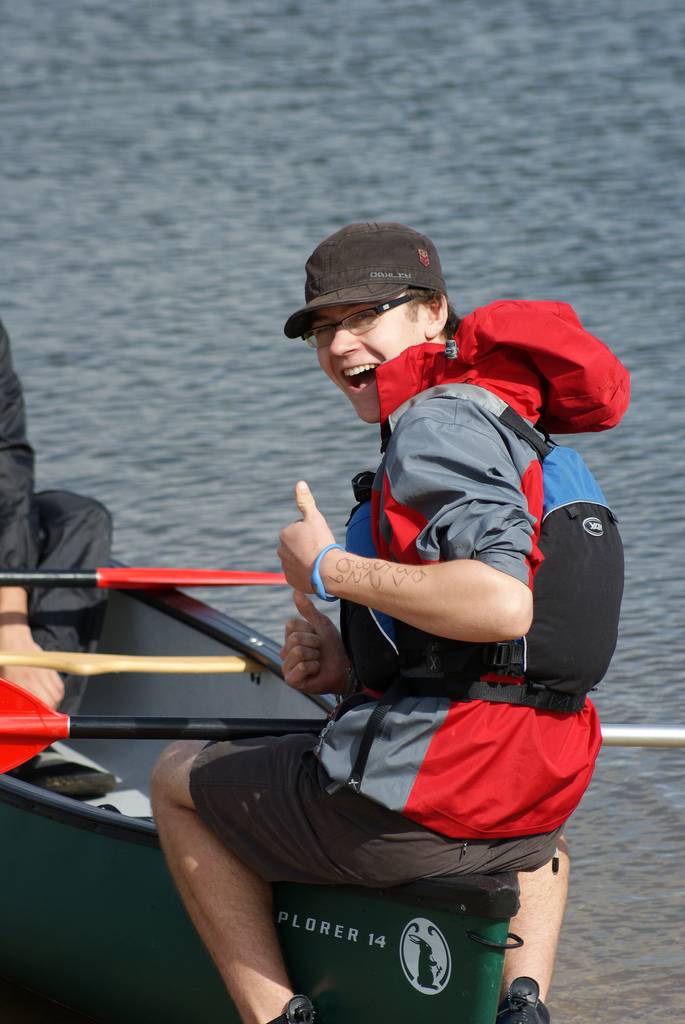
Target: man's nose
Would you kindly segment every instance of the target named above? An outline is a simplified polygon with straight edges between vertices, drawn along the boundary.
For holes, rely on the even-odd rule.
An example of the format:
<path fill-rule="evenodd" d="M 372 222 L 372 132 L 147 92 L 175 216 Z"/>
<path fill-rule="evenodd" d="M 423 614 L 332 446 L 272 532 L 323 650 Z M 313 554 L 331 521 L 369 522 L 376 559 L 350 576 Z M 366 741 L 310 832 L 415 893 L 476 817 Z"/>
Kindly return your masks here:
<path fill-rule="evenodd" d="M 336 328 L 334 337 L 329 347 L 332 352 L 339 355 L 355 349 L 359 343 L 359 337 L 353 333 L 341 323 Z"/>

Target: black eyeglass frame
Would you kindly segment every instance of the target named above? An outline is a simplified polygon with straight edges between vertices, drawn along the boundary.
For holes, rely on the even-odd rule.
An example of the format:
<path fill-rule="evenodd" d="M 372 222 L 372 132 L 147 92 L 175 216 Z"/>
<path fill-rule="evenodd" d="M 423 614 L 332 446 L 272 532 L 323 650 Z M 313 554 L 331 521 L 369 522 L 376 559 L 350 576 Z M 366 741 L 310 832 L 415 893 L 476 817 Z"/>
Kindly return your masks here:
<path fill-rule="evenodd" d="M 363 314 L 371 312 L 376 313 L 376 319 L 386 312 L 401 305 L 412 301 L 416 296 L 406 294 L 390 300 L 381 304 L 363 309 L 347 315 L 334 323 L 326 323 L 304 333 L 301 337 L 311 349 L 319 349 L 327 347 L 333 342 L 337 329 L 341 326 L 347 327 L 357 336 L 369 332 L 375 325 L 375 319 L 358 331 L 348 327 L 347 322 Z M 317 343 L 316 334 L 321 331 L 333 328 L 333 333 L 329 341 L 321 344 Z"/>

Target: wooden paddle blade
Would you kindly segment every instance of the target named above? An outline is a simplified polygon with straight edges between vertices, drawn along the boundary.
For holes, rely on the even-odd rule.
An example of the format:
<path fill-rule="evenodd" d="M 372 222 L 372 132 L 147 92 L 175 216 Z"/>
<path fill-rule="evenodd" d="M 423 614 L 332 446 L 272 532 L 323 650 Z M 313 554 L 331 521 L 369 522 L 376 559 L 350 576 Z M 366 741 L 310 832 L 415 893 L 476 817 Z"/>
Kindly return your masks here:
<path fill-rule="evenodd" d="M 34 695 L 0 676 L 0 773 L 5 772 L 23 763 L 39 753 L 54 740 L 69 738 L 69 717 L 50 708 Z"/>
<path fill-rule="evenodd" d="M 164 589 L 174 587 L 264 585 L 285 585 L 287 581 L 284 574 L 275 572 L 260 572 L 171 568 L 147 568 L 116 567 L 96 569 L 98 587 L 109 589 Z"/>

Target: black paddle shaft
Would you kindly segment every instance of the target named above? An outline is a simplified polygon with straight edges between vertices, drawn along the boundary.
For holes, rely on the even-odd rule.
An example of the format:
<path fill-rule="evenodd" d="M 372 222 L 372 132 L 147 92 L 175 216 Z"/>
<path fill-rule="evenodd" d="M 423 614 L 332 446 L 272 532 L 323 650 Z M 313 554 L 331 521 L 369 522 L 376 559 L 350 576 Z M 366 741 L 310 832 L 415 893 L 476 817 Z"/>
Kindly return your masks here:
<path fill-rule="evenodd" d="M 49 571 L 37 570 L 25 573 L 9 571 L 0 571 L 0 586 L 29 588 L 34 587 L 48 588 L 53 587 L 66 587 L 71 586 L 87 588 L 93 588 L 98 586 L 98 578 L 96 570 L 68 571 Z"/>
<path fill-rule="evenodd" d="M 239 719 L 152 717 L 119 717 L 78 715 L 70 719 L 69 734 L 71 738 L 192 739 L 245 739 L 266 736 L 281 736 L 291 734 L 318 734 L 325 723 L 325 719 Z"/>

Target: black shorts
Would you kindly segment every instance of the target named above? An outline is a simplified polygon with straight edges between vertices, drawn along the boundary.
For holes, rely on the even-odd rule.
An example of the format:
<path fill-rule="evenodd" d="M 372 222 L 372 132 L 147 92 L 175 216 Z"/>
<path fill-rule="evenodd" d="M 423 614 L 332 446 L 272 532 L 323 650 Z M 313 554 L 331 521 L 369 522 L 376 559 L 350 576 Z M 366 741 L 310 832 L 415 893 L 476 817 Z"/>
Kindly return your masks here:
<path fill-rule="evenodd" d="M 312 751 L 315 739 L 307 735 L 212 743 L 197 756 L 190 775 L 190 790 L 197 812 L 229 849 L 266 881 L 392 886 L 422 878 L 536 869 L 552 859 L 562 828 L 550 833 L 506 839 L 453 839 L 434 832 L 344 787 L 328 793 L 329 778 Z"/>

